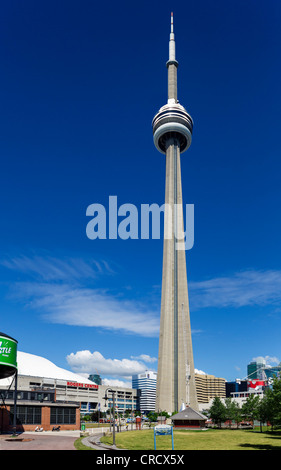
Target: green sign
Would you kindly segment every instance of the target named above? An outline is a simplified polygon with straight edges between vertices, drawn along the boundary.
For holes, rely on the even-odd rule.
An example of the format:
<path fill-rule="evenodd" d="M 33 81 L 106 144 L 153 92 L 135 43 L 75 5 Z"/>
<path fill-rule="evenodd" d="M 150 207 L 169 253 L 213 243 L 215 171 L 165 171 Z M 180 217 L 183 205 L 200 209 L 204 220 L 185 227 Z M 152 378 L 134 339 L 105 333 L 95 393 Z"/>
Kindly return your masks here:
<path fill-rule="evenodd" d="M 8 366 L 15 368 L 17 368 L 17 342 L 14 340 L 8 337 L 0 335 L 0 367 L 1 369 L 1 365 Z"/>

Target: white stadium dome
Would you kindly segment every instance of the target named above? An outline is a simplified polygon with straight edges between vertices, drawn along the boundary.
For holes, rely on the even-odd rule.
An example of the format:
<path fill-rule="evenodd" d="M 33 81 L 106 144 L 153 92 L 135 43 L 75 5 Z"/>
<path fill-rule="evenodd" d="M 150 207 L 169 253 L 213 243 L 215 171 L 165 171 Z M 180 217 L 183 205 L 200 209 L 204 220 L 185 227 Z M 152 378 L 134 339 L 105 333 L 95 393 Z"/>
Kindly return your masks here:
<path fill-rule="evenodd" d="M 18 375 L 24 376 L 39 377 L 77 382 L 81 382 L 85 384 L 93 384 L 93 382 L 83 376 L 59 367 L 46 358 L 32 354 L 19 351 L 17 353 Z M 0 386 L 3 385 L 10 384 L 14 377 L 9 377 L 9 378 L 0 380 Z"/>

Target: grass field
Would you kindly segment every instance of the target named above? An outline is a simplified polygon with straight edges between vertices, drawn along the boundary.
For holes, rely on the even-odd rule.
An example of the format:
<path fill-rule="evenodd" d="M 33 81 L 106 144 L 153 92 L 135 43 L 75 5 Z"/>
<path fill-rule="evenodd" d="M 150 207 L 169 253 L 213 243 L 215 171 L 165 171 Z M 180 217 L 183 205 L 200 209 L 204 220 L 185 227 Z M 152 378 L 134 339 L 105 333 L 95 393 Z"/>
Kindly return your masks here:
<path fill-rule="evenodd" d="M 174 431 L 174 449 L 177 450 L 281 450 L 281 431 L 267 432 L 262 433 L 257 430 L 241 430 L 219 429 L 210 429 L 205 431 Z M 153 430 L 144 430 L 140 431 L 135 431 L 116 433 L 116 446 L 122 449 L 133 450 L 154 450 L 154 435 Z M 157 450 L 171 450 L 171 436 L 157 436 L 156 444 Z M 101 441 L 108 444 L 112 444 L 112 433 L 102 438 Z"/>

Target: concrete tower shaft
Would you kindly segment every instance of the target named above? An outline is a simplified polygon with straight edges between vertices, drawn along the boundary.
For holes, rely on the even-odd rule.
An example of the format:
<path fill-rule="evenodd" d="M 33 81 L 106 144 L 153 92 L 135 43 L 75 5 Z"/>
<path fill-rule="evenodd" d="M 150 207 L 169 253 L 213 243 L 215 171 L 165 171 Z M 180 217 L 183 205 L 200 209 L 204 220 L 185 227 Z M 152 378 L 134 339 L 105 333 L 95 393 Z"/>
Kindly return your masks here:
<path fill-rule="evenodd" d="M 191 117 L 179 103 L 177 99 L 177 69 L 178 65 L 175 54 L 175 41 L 172 15 L 169 47 L 168 74 L 168 103 L 161 108 L 152 121 L 154 144 L 159 151 L 166 155 L 165 225 L 164 232 L 172 235 L 164 240 L 162 286 L 161 308 L 156 403 L 156 410 L 165 410 L 169 412 L 178 411 L 183 402 L 198 410 L 198 406 L 196 394 L 192 346 L 187 283 L 185 249 L 179 234 L 184 234 L 183 225 L 182 194 L 180 154 L 190 146 L 192 138 L 193 122 Z"/>

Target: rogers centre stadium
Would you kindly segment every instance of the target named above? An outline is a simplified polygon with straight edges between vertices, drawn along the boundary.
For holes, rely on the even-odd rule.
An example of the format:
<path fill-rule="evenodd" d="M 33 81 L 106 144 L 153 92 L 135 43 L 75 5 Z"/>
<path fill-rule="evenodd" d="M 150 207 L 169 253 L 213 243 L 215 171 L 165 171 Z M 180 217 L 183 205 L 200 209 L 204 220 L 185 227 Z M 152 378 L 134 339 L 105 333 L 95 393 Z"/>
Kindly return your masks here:
<path fill-rule="evenodd" d="M 105 391 L 110 387 L 106 385 L 100 385 L 80 375 L 57 366 L 46 358 L 23 352 L 17 351 L 17 387 L 16 402 L 17 430 L 23 430 L 27 431 L 34 430 L 37 426 L 47 430 L 59 425 L 61 429 L 70 430 L 80 429 L 80 416 L 100 410 L 102 412 L 107 411 L 112 405 L 112 396 L 108 392 L 108 399 L 105 403 Z M 0 391 L 2 406 L 0 410 L 0 432 L 10 432 L 13 427 L 13 417 L 15 394 L 15 376 L 0 378 Z M 137 389 L 114 387 L 110 385 L 111 389 L 116 391 L 116 403 L 119 411 L 136 410 L 137 406 Z"/>

